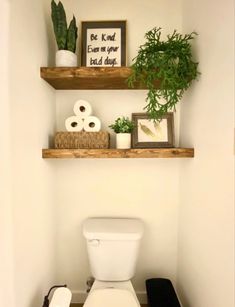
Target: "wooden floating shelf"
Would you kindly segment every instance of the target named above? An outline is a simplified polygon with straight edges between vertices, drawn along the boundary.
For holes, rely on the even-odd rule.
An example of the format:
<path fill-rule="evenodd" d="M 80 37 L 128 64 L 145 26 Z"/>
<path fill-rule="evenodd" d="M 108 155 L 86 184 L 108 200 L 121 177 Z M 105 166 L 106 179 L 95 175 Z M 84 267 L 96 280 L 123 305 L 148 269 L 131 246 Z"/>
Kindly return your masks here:
<path fill-rule="evenodd" d="M 131 73 L 131 68 L 127 67 L 97 67 L 93 68 L 89 67 L 74 67 L 70 68 L 64 67 L 41 67 L 41 77 L 56 89 L 67 90 L 104 90 L 111 89 L 109 90 L 122 89 L 130 89 L 127 84 L 127 80 Z M 136 82 L 133 89 L 146 89 L 146 87 L 140 83 Z M 159 87 L 160 82 L 158 80 L 154 86 Z"/>
<path fill-rule="evenodd" d="M 85 158 L 194 158 L 194 148 L 156 148 L 152 149 L 148 149 L 42 149 L 42 157 L 46 159 L 64 159 Z"/>

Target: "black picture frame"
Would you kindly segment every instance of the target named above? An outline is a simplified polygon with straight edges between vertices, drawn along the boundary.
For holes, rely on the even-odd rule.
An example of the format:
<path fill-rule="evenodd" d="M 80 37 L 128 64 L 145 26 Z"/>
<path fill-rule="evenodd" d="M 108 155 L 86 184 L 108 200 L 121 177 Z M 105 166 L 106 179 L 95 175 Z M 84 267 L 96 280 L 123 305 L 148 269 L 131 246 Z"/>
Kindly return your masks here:
<path fill-rule="evenodd" d="M 81 60 L 81 65 L 88 67 L 117 67 L 126 66 L 126 21 L 118 20 L 120 21 L 82 21 L 81 26 L 82 30 L 81 39 L 82 37 Z"/>
<path fill-rule="evenodd" d="M 160 122 L 149 119 L 147 113 L 132 113 L 132 119 L 135 123 L 135 127 L 132 134 L 132 148 L 170 148 L 174 147 L 174 117 L 172 111 L 163 116 Z"/>

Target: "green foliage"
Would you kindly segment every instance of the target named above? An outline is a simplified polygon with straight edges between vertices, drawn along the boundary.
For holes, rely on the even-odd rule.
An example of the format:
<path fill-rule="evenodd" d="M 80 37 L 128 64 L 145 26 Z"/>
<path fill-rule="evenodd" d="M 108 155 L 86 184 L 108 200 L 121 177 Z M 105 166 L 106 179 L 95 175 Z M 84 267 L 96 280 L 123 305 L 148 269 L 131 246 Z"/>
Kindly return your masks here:
<path fill-rule="evenodd" d="M 135 126 L 134 122 L 130 120 L 129 119 L 128 117 L 124 117 L 120 118 L 120 117 L 116 119 L 114 124 L 110 125 L 109 127 L 113 129 L 115 133 L 131 133 L 133 130 Z"/>
<path fill-rule="evenodd" d="M 175 30 L 172 35 L 168 35 L 166 41 L 161 41 L 161 28 L 154 28 L 145 34 L 146 42 L 145 44 L 139 47 L 138 55 L 133 60 L 132 73 L 128 80 L 128 87 L 134 87 L 134 82 L 139 81 L 145 85 L 148 89 L 148 92 L 146 100 L 147 104 L 144 108 L 150 117 L 155 120 L 161 120 L 162 116 L 171 110 L 175 110 L 175 106 L 181 99 L 184 93 L 189 87 L 194 79 L 196 79 L 199 73 L 197 69 L 199 63 L 193 62 L 190 41 L 197 35 L 194 31 L 190 34 L 182 35 Z M 156 88 L 154 84 L 156 80 L 160 80 L 160 87 Z M 165 102 L 159 102 L 162 97 Z"/>
<path fill-rule="evenodd" d="M 72 51 L 70 52 L 75 52 L 76 48 L 77 32 L 78 29 L 76 25 L 76 20 L 74 16 L 70 23 L 67 33 L 67 50 Z"/>
<path fill-rule="evenodd" d="M 67 23 L 66 14 L 62 3 L 59 1 L 58 5 L 56 4 L 54 0 L 52 0 L 51 3 L 51 16 L 53 24 L 54 31 L 58 48 L 60 50 L 68 50 L 74 52 L 76 51 L 77 29 L 78 30 L 77 26 L 76 25 L 76 20 L 74 16 L 70 23 L 68 30 L 67 27 Z"/>

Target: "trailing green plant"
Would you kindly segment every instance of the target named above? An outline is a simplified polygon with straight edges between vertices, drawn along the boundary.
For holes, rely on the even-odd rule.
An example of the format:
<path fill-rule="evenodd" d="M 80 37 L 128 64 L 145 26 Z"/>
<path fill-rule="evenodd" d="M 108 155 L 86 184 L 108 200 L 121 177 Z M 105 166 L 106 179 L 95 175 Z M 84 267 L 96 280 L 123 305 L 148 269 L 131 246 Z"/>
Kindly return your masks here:
<path fill-rule="evenodd" d="M 166 41 L 161 41 L 161 28 L 156 28 L 156 27 L 145 34 L 146 42 L 142 45 L 139 48 L 137 56 L 133 60 L 132 73 L 128 79 L 128 86 L 133 88 L 136 81 L 139 81 L 147 87 L 148 91 L 146 99 L 147 104 L 144 108 L 151 119 L 157 120 L 161 120 L 162 116 L 171 110 L 175 110 L 175 106 L 181 99 L 184 93 L 189 87 L 194 79 L 196 79 L 199 73 L 198 70 L 198 64 L 192 60 L 192 54 L 190 42 L 197 35 L 196 31 L 185 35 L 180 34 L 175 30 L 172 35 L 168 35 Z M 156 86 L 156 81 L 159 80 L 159 86 Z"/>
<path fill-rule="evenodd" d="M 131 133 L 133 130 L 135 126 L 134 122 L 130 120 L 129 119 L 128 117 L 124 117 L 120 118 L 120 117 L 115 120 L 114 124 L 110 125 L 109 127 L 113 129 L 115 133 Z"/>
<path fill-rule="evenodd" d="M 67 23 L 66 14 L 63 5 L 60 0 L 58 4 L 53 0 L 51 2 L 51 16 L 53 24 L 54 31 L 58 48 L 60 50 L 68 50 L 74 53 L 75 53 L 76 49 L 77 31 L 78 29 L 76 25 L 76 17 L 75 19 L 74 15 L 67 29 Z"/>

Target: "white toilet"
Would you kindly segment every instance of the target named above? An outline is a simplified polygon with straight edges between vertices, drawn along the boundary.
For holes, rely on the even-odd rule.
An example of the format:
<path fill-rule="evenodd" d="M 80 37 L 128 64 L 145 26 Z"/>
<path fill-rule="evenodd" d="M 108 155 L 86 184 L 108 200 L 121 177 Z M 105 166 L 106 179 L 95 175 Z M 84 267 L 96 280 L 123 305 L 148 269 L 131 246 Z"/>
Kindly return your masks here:
<path fill-rule="evenodd" d="M 91 271 L 95 281 L 85 302 L 84 307 L 141 307 L 130 280 L 134 276 L 140 241 L 143 235 L 143 224 L 139 219 L 119 218 L 90 218 L 85 221 L 83 225 L 83 233 L 86 239 L 89 259 Z"/>

